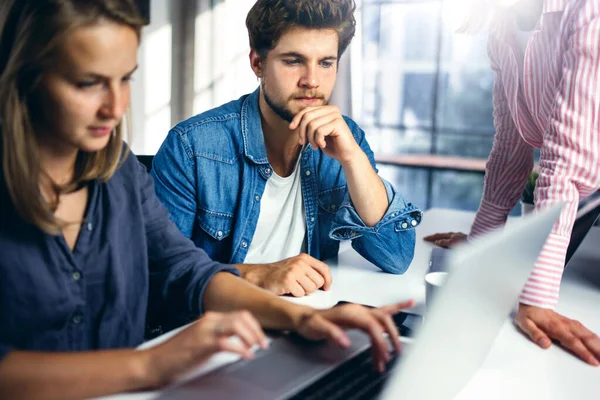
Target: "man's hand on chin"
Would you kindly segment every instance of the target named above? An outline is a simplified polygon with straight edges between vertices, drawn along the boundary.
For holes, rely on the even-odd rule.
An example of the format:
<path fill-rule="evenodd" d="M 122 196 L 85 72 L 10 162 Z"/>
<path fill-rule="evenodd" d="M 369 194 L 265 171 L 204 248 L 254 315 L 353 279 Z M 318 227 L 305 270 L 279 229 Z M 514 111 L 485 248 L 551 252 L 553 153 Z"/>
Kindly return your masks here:
<path fill-rule="evenodd" d="M 352 161 L 358 153 L 362 151 L 354 138 L 339 109 L 335 106 L 328 105 L 317 107 L 306 107 L 297 114 L 291 122 L 289 126 L 290 130 L 296 131 L 299 144 L 303 145 L 308 142 L 314 150 L 321 148 L 325 154 L 337 160 L 343 164 Z"/>

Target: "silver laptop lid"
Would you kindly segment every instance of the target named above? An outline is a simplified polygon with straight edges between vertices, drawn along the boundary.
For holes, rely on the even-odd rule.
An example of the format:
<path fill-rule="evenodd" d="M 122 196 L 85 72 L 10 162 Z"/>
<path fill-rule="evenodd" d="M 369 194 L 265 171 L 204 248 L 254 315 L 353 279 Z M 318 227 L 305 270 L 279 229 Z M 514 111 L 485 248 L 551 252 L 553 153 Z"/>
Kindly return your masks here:
<path fill-rule="evenodd" d="M 503 324 L 513 308 L 538 256 L 562 209 L 561 204 L 535 215 L 525 217 L 499 232 L 492 233 L 454 251 L 450 254 L 449 263 L 450 274 L 446 283 L 436 294 L 434 302 L 414 343 L 400 359 L 398 365 L 390 377 L 381 398 L 386 400 L 407 399 L 450 399 L 457 395 L 482 364 Z"/>

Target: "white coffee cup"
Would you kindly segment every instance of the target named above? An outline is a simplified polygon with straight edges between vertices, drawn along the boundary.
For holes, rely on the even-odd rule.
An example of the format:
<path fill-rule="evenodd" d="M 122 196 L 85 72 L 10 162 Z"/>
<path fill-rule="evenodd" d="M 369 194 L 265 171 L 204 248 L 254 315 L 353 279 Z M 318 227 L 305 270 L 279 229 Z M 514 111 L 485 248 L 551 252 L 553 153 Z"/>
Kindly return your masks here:
<path fill-rule="evenodd" d="M 448 272 L 433 272 L 426 274 L 425 278 L 426 288 L 426 305 L 427 309 L 429 309 L 436 295 L 435 293 L 444 285 L 446 281 L 448 276 Z"/>

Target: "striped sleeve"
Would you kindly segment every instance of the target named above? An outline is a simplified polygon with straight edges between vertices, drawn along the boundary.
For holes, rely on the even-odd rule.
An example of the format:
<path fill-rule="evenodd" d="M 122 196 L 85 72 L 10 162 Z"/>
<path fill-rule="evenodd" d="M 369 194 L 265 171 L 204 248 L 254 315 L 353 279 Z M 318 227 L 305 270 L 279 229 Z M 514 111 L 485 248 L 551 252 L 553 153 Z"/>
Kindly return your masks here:
<path fill-rule="evenodd" d="M 533 166 L 533 147 L 522 139 L 514 123 L 508 104 L 501 75 L 499 71 L 504 68 L 510 68 L 506 64 L 509 60 L 497 60 L 497 43 L 490 37 L 488 49 L 492 70 L 494 74 L 493 95 L 495 136 L 493 146 L 486 165 L 483 196 L 469 236 L 473 238 L 484 234 L 503 225 L 509 213 L 518 201 Z"/>
<path fill-rule="evenodd" d="M 578 201 L 588 196 L 600 187 L 600 35 L 600 1 L 582 1 L 580 9 L 572 13 L 563 42 L 565 50 L 563 55 L 561 88 L 549 104 L 552 108 L 549 128 L 544 134 L 544 144 L 540 154 L 540 175 L 537 181 L 535 195 L 536 210 L 543 210 L 559 202 L 566 202 L 565 206 L 538 259 L 520 298 L 523 303 L 545 308 L 553 308 L 557 305 L 560 283 L 569 240 L 577 211 Z"/>

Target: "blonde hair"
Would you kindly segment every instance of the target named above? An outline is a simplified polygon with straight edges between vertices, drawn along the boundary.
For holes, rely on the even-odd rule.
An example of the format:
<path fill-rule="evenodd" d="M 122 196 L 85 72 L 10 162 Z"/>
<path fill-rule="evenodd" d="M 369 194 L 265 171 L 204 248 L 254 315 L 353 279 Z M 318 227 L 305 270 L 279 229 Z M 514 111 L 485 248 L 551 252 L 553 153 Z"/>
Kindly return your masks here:
<path fill-rule="evenodd" d="M 135 30 L 139 40 L 142 25 L 146 23 L 139 15 L 133 0 L 3 0 L 0 9 L 0 152 L 3 177 L 14 206 L 24 220 L 37 226 L 46 233 L 58 234 L 63 224 L 54 217 L 60 194 L 72 191 L 83 183 L 95 180 L 106 181 L 114 174 L 125 154 L 123 147 L 123 122 L 119 123 L 107 146 L 98 152 L 90 153 L 78 152 L 72 181 L 64 187 L 54 183 L 42 169 L 38 159 L 39 149 L 32 122 L 31 100 L 39 86 L 41 74 L 52 65 L 57 48 L 68 33 L 78 27 L 94 25 L 103 19 L 126 25 Z M 53 190 L 54 199 L 47 201 L 40 190 L 40 182 L 47 182 Z"/>

